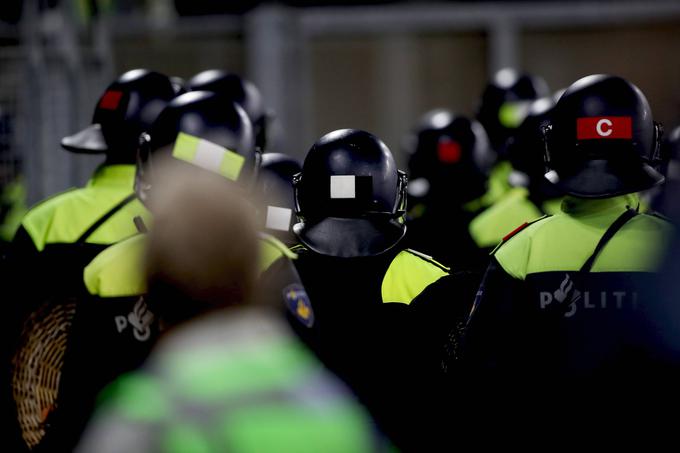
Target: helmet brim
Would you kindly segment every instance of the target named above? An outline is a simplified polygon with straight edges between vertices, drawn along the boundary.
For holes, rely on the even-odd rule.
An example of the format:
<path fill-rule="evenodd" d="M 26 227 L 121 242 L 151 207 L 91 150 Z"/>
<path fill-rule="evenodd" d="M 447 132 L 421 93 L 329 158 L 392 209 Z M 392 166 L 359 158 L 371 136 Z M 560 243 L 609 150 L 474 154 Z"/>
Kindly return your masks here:
<path fill-rule="evenodd" d="M 665 179 L 663 175 L 647 164 L 633 167 L 629 166 L 617 166 L 606 160 L 593 160 L 587 162 L 581 167 L 567 175 L 555 172 L 549 172 L 544 176 L 553 184 L 563 191 L 571 195 L 584 198 L 604 198 L 643 191 L 663 183 Z"/>
<path fill-rule="evenodd" d="M 61 145 L 66 150 L 77 153 L 96 154 L 108 152 L 108 146 L 101 131 L 101 128 L 99 124 L 92 124 L 86 128 L 72 135 L 62 138 Z"/>
<path fill-rule="evenodd" d="M 384 219 L 327 217 L 319 221 L 297 223 L 293 228 L 295 233 L 303 244 L 314 252 L 324 255 L 345 258 L 378 255 L 387 251 L 393 247 L 405 236 L 406 226 L 393 219 L 388 220 Z"/>

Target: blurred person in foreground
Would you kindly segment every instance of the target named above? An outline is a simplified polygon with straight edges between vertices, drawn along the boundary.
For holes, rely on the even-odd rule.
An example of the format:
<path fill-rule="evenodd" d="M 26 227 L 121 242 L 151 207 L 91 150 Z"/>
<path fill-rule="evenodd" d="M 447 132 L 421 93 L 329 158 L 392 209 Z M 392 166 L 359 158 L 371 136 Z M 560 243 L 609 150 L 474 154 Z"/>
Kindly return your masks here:
<path fill-rule="evenodd" d="M 636 423 L 641 413 L 635 404 L 659 401 L 649 397 L 661 375 L 655 371 L 654 352 L 646 348 L 650 309 L 641 296 L 652 284 L 673 227 L 664 219 L 639 212 L 638 192 L 662 183 L 664 178 L 655 168 L 661 163 L 659 151 L 660 125 L 653 122 L 651 110 L 643 93 L 626 79 L 608 75 L 592 75 L 574 82 L 560 98 L 545 128 L 547 179 L 568 194 L 559 213 L 519 226 L 495 251 L 465 329 L 457 341 L 459 357 L 469 378 L 468 404 L 473 413 L 493 414 L 488 425 L 509 430 L 528 423 L 546 433 L 556 433 L 576 419 L 586 417 L 599 423 L 583 424 L 569 432 L 575 436 L 606 435 L 608 426 L 617 430 L 626 423 Z M 512 412 L 521 404 L 527 415 L 517 420 Z"/>
<path fill-rule="evenodd" d="M 384 450 L 386 445 L 365 411 L 342 384 L 323 367 L 297 338 L 278 311 L 258 303 L 256 284 L 258 273 L 257 255 L 251 252 L 257 247 L 257 225 L 252 204 L 218 175 L 191 175 L 203 171 L 175 166 L 163 169 L 156 177 L 168 180 L 150 200 L 157 226 L 150 232 L 146 257 L 146 268 L 150 298 L 161 298 L 165 303 L 191 305 L 200 317 L 190 322 L 179 322 L 166 336 L 141 370 L 123 377 L 108 389 L 102 406 L 93 419 L 82 440 L 77 452 L 163 452 L 194 451 L 208 452 L 341 451 L 363 452 Z"/>

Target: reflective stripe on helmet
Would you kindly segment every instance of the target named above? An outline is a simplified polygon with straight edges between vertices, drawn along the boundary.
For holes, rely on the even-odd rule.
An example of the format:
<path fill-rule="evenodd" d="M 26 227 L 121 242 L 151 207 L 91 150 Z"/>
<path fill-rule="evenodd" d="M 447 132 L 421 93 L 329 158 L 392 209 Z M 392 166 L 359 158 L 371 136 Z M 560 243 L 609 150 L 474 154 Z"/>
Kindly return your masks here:
<path fill-rule="evenodd" d="M 180 132 L 177 137 L 172 153 L 173 157 L 190 163 L 194 165 L 219 174 L 231 180 L 237 180 L 245 162 L 245 158 L 237 153 L 206 140 L 181 132 Z"/>

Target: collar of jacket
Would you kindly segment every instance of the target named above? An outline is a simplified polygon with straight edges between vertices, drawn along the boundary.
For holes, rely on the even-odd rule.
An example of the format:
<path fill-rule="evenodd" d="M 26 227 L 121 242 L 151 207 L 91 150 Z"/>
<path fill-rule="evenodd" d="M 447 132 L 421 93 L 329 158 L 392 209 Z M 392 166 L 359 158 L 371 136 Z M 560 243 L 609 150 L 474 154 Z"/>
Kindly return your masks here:
<path fill-rule="evenodd" d="M 627 194 L 622 196 L 600 199 L 587 199 L 568 196 L 563 200 L 561 207 L 562 212 L 572 217 L 584 220 L 592 218 L 608 218 L 613 215 L 618 216 L 625 208 L 639 209 L 640 200 L 637 194 Z"/>
<path fill-rule="evenodd" d="M 107 165 L 105 164 L 98 167 L 87 185 L 89 187 L 123 187 L 133 190 L 134 180 L 136 168 L 135 165 L 127 164 L 123 164 Z"/>

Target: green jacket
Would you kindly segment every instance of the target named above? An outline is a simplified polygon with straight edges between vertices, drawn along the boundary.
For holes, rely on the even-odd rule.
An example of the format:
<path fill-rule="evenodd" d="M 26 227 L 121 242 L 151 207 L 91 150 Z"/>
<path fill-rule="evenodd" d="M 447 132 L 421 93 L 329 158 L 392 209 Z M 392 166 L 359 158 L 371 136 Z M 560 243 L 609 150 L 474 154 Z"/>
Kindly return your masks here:
<path fill-rule="evenodd" d="M 83 273 L 83 279 L 89 295 L 101 298 L 128 297 L 139 297 L 147 292 L 146 282 L 142 265 L 146 241 L 146 235 L 138 235 L 120 242 L 104 250 L 87 265 Z M 261 272 L 265 272 L 278 258 L 295 259 L 296 255 L 273 236 L 265 234 L 260 234 L 260 264 Z"/>
<path fill-rule="evenodd" d="M 77 451 L 82 452 L 225 452 L 364 452 L 385 450 L 385 444 L 368 415 L 342 384 L 327 371 L 277 317 L 250 309 L 240 309 L 207 318 L 181 329 L 163 342 L 142 370 L 121 378 L 105 392 L 100 409 L 87 430 Z"/>
<path fill-rule="evenodd" d="M 469 225 L 470 235 L 479 248 L 491 248 L 500 243 L 503 237 L 524 223 L 534 220 L 542 216 L 544 212 L 553 213 L 559 210 L 561 200 L 551 200 L 543 204 L 540 209 L 528 198 L 529 193 L 525 188 L 515 187 L 504 193 L 497 202 L 474 218 Z"/>
<path fill-rule="evenodd" d="M 133 189 L 135 169 L 133 165 L 105 165 L 98 168 L 86 187 L 70 190 L 45 200 L 30 210 L 24 218 L 14 238 L 10 251 L 10 259 L 19 273 L 24 277 L 39 278 L 50 293 L 62 288 L 68 291 L 82 290 L 82 270 L 97 254 L 110 245 L 137 233 L 134 217 L 148 218 L 148 212 L 134 195 Z"/>
<path fill-rule="evenodd" d="M 125 199 L 133 194 L 135 167 L 131 165 L 105 165 L 98 168 L 92 178 L 84 188 L 73 189 L 52 197 L 35 206 L 24 218 L 21 225 L 31 239 L 36 250 L 42 251 L 54 244 L 67 244 L 76 242 L 88 229 Z M 147 211 L 139 201 L 133 198 L 112 215 L 108 220 L 83 240 L 91 244 L 109 245 L 138 232 L 133 221 L 135 216 L 148 216 Z"/>
<path fill-rule="evenodd" d="M 471 213 L 477 212 L 483 209 L 490 207 L 503 197 L 512 187 L 509 182 L 509 178 L 512 171 L 512 165 L 507 161 L 504 160 L 497 163 L 491 170 L 487 183 L 487 190 L 482 196 L 466 203 L 463 207 L 464 210 Z"/>

